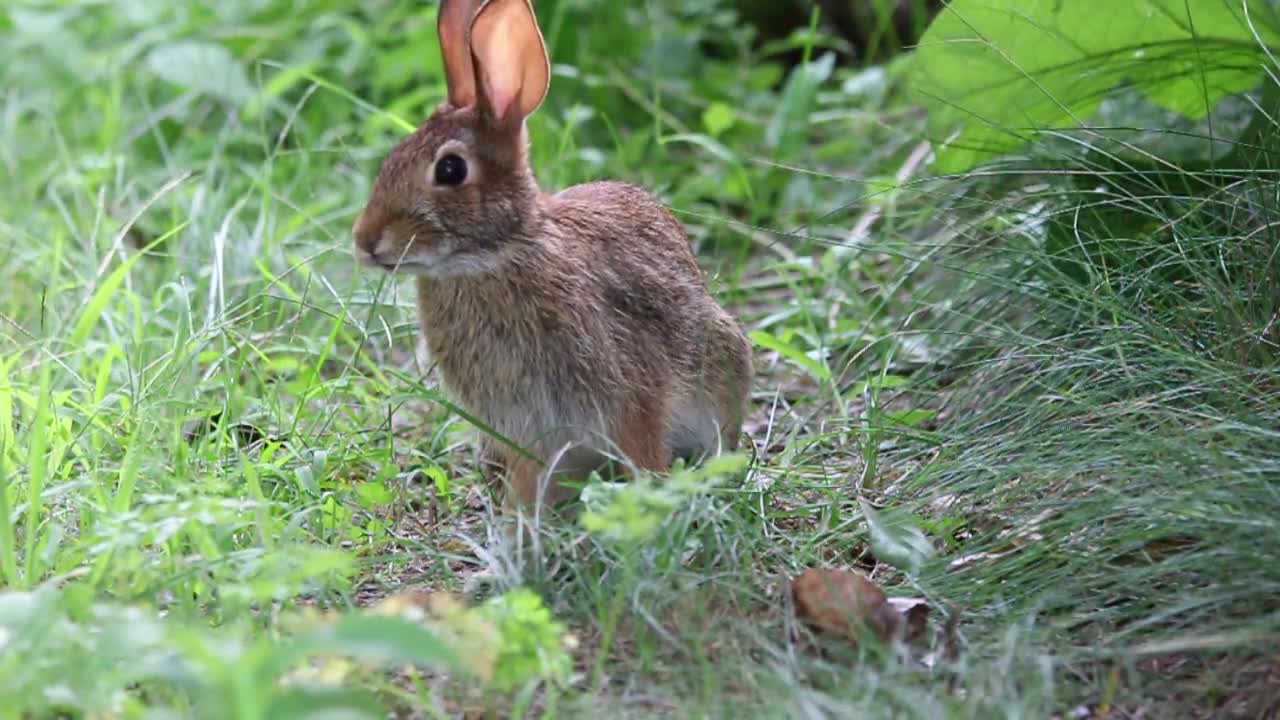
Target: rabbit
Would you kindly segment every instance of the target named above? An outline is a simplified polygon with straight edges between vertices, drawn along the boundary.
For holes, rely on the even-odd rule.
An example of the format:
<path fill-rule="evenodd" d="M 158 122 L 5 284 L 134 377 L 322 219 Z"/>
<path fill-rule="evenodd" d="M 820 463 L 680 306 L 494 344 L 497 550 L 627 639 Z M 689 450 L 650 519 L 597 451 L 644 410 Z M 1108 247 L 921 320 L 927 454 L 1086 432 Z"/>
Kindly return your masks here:
<path fill-rule="evenodd" d="M 625 469 L 662 472 L 678 457 L 695 461 L 738 446 L 753 376 L 751 345 L 738 322 L 711 297 L 683 226 L 649 191 L 618 181 L 595 181 L 548 194 L 539 188 L 529 164 L 526 118 L 541 105 L 549 88 L 550 62 L 530 0 L 441 0 L 437 29 L 446 74 L 447 98 L 421 126 L 387 155 L 353 229 L 355 256 L 362 264 L 415 275 L 419 329 L 446 391 L 456 404 L 515 445 L 484 435 L 479 452 L 505 471 L 507 508 L 559 502 L 573 495 L 571 485 L 616 459 Z"/>

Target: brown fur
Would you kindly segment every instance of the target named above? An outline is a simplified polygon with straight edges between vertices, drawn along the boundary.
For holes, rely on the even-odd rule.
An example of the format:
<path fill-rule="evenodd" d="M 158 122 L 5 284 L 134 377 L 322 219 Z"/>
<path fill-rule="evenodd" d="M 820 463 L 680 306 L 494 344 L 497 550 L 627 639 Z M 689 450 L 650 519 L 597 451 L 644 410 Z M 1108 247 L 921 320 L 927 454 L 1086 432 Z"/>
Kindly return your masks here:
<path fill-rule="evenodd" d="M 392 152 L 382 166 L 370 199 L 354 230 L 357 255 L 369 263 L 417 273 L 418 319 L 430 353 L 456 401 L 500 433 L 531 451 L 538 463 L 487 437 L 482 450 L 505 468 L 513 502 L 526 505 L 539 498 L 539 483 L 551 469 L 553 480 L 542 495 L 552 503 L 566 496 L 559 480 L 580 478 L 612 456 L 645 470 L 665 470 L 675 454 L 694 456 L 735 448 L 748 401 L 752 372 L 749 344 L 736 322 L 710 297 L 682 226 L 659 201 L 640 187 L 609 181 L 583 184 L 552 195 L 541 193 L 527 164 L 524 128 L 486 113 L 482 97 L 479 107 L 443 107 Z M 433 161 L 442 148 L 463 155 L 469 166 L 468 181 L 459 187 L 440 187 L 431 182 Z"/>

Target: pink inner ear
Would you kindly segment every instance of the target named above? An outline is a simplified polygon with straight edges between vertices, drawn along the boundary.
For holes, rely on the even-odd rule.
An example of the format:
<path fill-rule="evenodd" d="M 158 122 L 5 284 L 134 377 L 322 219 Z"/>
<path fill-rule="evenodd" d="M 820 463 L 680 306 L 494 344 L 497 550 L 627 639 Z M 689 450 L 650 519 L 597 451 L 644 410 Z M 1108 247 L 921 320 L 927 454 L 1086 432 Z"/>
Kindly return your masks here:
<path fill-rule="evenodd" d="M 521 81 L 525 78 L 518 71 L 520 59 L 516 52 L 517 42 L 505 28 L 497 28 L 497 35 L 487 38 L 492 47 L 484 62 L 485 68 L 500 68 L 491 70 L 486 69 L 484 75 L 485 91 L 489 98 L 489 105 L 495 116 L 505 119 L 520 92 Z"/>
<path fill-rule="evenodd" d="M 480 75 L 486 102 L 496 118 L 505 122 L 522 119 L 536 108 L 545 94 L 549 75 L 546 53 L 533 11 L 527 0 L 490 0 L 475 19 L 471 33 L 471 47 Z"/>

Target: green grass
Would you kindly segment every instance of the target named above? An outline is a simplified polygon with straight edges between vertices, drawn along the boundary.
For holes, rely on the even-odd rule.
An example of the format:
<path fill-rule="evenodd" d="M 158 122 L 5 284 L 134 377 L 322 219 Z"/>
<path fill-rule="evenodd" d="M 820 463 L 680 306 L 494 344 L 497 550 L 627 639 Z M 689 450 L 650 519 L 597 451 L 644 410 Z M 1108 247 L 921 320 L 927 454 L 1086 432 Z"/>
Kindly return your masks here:
<path fill-rule="evenodd" d="M 431 7 L 424 3 L 299 2 L 10 5 L 0 17 L 0 168 L 0 717 L 140 717 L 158 708 L 193 717 L 300 718 L 325 707 L 385 707 L 405 716 L 711 717 L 1061 717 L 1083 705 L 1101 717 L 1260 717 L 1276 711 L 1280 606 L 1280 215 L 1273 126 L 1224 159 L 1182 159 L 1160 142 L 1208 129 L 1134 114 L 1157 133 L 1064 132 L 1029 155 L 961 177 L 928 178 L 916 155 L 925 127 L 904 74 L 910 54 L 875 68 L 832 67 L 821 48 L 839 43 L 811 30 L 760 52 L 724 3 L 538 3 L 557 67 L 550 100 L 531 123 L 535 164 L 546 187 L 615 176 L 652 187 L 686 222 L 718 295 L 747 325 L 758 345 L 750 467 L 710 467 L 620 489 L 596 484 L 565 518 L 543 519 L 525 545 L 502 533 L 469 444 L 474 432 L 415 368 L 411 286 L 355 267 L 347 238 L 383 153 L 442 96 Z M 790 613 L 786 579 L 809 566 L 862 568 L 893 595 L 928 599 L 932 636 L 914 651 L 814 642 Z M 429 624 L 385 615 L 422 604 L 419 593 L 472 590 L 484 578 L 492 598 L 462 616 L 437 607 Z M 871 529 L 868 507 L 894 542 L 927 536 L 929 549 L 897 549 Z M 809 62 L 789 69 L 775 53 L 799 47 Z"/>

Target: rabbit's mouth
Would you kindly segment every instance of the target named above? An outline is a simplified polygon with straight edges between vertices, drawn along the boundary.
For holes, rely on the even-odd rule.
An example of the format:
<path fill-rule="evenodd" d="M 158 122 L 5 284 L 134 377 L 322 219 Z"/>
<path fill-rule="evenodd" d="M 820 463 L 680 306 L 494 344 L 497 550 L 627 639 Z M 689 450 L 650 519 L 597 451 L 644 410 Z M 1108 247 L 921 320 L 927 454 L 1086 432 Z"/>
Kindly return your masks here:
<path fill-rule="evenodd" d="M 419 253 L 412 255 L 403 254 L 397 255 L 359 251 L 357 255 L 360 262 L 365 266 L 381 268 L 386 271 L 404 273 L 429 277 L 442 280 L 470 276 L 487 275 L 498 271 L 506 260 L 504 254 L 497 252 L 481 252 L 455 251 L 444 254 L 431 253 L 427 254 Z"/>
<path fill-rule="evenodd" d="M 376 256 L 369 256 L 363 259 L 363 263 L 368 266 L 381 268 L 390 271 L 412 268 L 416 263 L 398 258 L 384 258 Z"/>
<path fill-rule="evenodd" d="M 372 253 L 362 250 L 357 250 L 356 255 L 359 262 L 364 266 L 381 268 L 390 271 L 404 270 L 409 272 L 416 264 L 413 259 L 400 256 L 394 256 L 386 254 Z"/>

